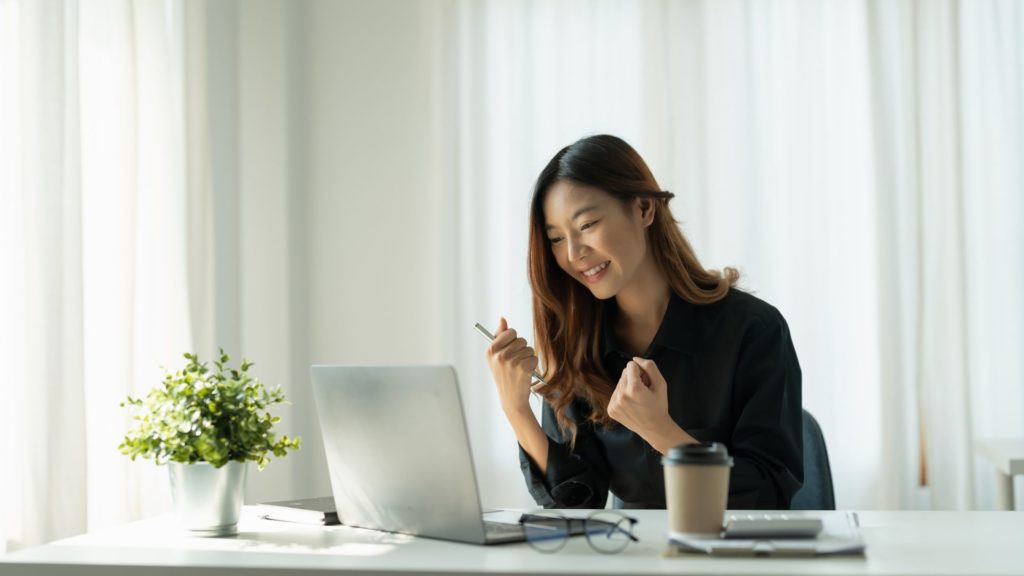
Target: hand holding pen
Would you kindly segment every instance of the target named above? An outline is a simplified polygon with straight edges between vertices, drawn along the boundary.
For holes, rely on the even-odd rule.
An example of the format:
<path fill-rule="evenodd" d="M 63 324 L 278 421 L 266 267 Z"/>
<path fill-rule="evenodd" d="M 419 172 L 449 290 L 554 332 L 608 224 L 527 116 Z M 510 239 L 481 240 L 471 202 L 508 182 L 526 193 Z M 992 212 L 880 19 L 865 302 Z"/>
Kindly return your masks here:
<path fill-rule="evenodd" d="M 492 342 L 487 349 L 487 360 L 495 379 L 503 407 L 507 411 L 530 410 L 529 401 L 529 393 L 545 385 L 545 380 L 536 370 L 539 364 L 539 360 L 533 348 L 528 346 L 525 339 L 518 337 L 516 331 L 508 328 L 506 320 L 502 317 L 495 335 L 491 335 L 485 328 L 478 323 L 475 328 Z M 534 379 L 539 380 L 537 384 L 530 386 Z"/>

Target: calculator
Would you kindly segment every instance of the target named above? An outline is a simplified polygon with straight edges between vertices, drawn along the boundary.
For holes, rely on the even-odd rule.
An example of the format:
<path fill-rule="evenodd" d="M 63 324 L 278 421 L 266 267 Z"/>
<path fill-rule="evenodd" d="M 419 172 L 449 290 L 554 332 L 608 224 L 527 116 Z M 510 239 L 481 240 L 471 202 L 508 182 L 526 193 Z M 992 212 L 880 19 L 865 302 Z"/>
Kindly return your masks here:
<path fill-rule="evenodd" d="M 823 525 L 820 518 L 774 513 L 772 514 L 733 514 L 728 517 L 722 534 L 724 538 L 754 539 L 759 538 L 769 539 L 780 538 L 815 538 L 822 530 Z"/>

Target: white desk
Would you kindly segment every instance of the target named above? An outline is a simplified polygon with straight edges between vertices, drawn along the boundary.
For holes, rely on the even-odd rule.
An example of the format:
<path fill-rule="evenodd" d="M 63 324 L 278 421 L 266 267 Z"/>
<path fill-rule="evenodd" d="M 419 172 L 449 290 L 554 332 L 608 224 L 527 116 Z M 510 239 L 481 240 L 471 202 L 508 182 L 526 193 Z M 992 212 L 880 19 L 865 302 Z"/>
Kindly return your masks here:
<path fill-rule="evenodd" d="M 1015 505 L 1014 484 L 1014 476 L 1024 474 L 1024 440 L 1018 439 L 986 439 L 976 441 L 976 450 L 984 457 L 994 464 L 996 472 L 996 508 L 1004 510 L 1013 510 Z"/>
<path fill-rule="evenodd" d="M 202 575 L 247 573 L 262 576 L 291 574 L 372 573 L 379 576 L 398 574 L 687 574 L 859 574 L 894 575 L 917 574 L 1024 574 L 1024 512 L 863 512 L 858 515 L 868 548 L 866 557 L 795 559 L 759 558 L 663 557 L 666 526 L 665 511 L 629 511 L 640 520 L 636 530 L 640 541 L 615 556 L 594 553 L 583 539 L 573 538 L 564 549 L 553 555 L 540 554 L 524 544 L 483 547 L 341 527 L 319 528 L 256 519 L 247 506 L 237 537 L 216 539 L 189 538 L 173 527 L 168 516 L 59 541 L 0 557 L 0 575 L 65 575 L 181 574 Z"/>

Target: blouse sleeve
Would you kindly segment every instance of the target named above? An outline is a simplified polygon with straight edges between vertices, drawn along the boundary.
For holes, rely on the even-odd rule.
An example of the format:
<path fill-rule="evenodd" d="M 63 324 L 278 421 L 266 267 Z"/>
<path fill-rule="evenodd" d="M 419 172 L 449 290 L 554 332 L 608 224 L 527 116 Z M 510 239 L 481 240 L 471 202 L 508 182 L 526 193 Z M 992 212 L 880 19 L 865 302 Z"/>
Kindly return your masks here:
<path fill-rule="evenodd" d="M 783 317 L 775 310 L 773 315 L 758 320 L 748 329 L 741 346 L 735 375 L 733 409 L 736 419 L 730 444 L 734 463 L 730 478 L 729 509 L 788 509 L 793 495 L 803 484 L 803 469 L 801 372 L 788 327 Z"/>
<path fill-rule="evenodd" d="M 608 466 L 597 438 L 590 423 L 578 417 L 577 434 L 574 450 L 569 450 L 569 434 L 563 435 L 557 424 L 554 411 L 545 401 L 542 410 L 542 427 L 548 439 L 548 456 L 545 474 L 541 474 L 537 466 L 521 446 L 519 451 L 521 467 L 529 490 L 537 503 L 546 508 L 605 508 L 608 492 Z"/>

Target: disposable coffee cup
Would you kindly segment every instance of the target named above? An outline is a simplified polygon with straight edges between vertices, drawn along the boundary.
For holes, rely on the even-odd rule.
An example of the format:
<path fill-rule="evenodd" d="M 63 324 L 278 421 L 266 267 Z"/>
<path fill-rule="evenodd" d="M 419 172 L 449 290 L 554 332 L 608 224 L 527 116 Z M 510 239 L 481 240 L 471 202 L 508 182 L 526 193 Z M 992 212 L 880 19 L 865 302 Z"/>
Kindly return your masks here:
<path fill-rule="evenodd" d="M 717 538 L 721 534 L 727 504 L 729 484 L 729 474 L 733 461 L 723 443 L 686 443 L 672 448 L 663 458 L 666 498 L 670 537 L 675 536 L 687 538 Z"/>

